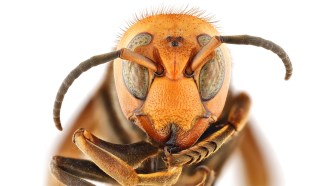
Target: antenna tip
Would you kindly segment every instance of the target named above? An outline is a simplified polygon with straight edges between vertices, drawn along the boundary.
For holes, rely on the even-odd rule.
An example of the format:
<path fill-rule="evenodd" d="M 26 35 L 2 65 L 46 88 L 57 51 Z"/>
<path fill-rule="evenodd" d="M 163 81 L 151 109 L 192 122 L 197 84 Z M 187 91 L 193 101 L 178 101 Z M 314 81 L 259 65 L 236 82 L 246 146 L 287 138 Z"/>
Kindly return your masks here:
<path fill-rule="evenodd" d="M 64 130 L 63 129 L 61 125 L 60 119 L 58 118 L 54 118 L 55 125 L 58 130 L 60 131 Z"/>
<path fill-rule="evenodd" d="M 56 128 L 60 131 L 64 130 L 63 129 L 61 125 L 56 125 Z"/>
<path fill-rule="evenodd" d="M 290 73 L 286 73 L 285 78 L 285 80 L 289 80 L 291 78 L 292 74 L 292 72 Z"/>

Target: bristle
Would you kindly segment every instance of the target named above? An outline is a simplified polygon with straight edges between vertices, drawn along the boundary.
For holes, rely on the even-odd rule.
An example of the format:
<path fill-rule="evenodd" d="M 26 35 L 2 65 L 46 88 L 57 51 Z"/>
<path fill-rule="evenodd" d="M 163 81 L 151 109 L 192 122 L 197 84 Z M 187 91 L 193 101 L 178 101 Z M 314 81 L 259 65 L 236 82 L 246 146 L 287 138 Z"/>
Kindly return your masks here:
<path fill-rule="evenodd" d="M 122 27 L 121 30 L 116 40 L 116 43 L 118 43 L 120 39 L 123 35 L 131 26 L 140 21 L 144 19 L 152 16 L 161 15 L 176 14 L 180 14 L 194 16 L 207 22 L 211 24 L 217 29 L 219 29 L 219 26 L 217 25 L 218 21 L 214 19 L 214 15 L 209 14 L 204 10 L 199 9 L 201 8 L 195 7 L 190 8 L 189 5 L 184 6 L 179 8 L 178 7 L 161 5 L 163 6 L 161 6 L 157 8 L 151 8 L 142 10 L 139 14 L 135 13 L 133 16 L 132 20 L 128 21 L 126 21 L 126 25 L 123 29 Z"/>

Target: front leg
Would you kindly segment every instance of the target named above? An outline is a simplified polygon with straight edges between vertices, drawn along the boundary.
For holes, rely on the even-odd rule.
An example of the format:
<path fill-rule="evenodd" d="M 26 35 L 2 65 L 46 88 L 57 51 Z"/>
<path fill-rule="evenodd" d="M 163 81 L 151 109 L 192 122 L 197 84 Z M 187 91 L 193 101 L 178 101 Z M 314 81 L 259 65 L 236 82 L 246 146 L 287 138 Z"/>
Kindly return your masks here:
<path fill-rule="evenodd" d="M 51 162 L 51 170 L 52 174 L 55 178 L 61 182 L 66 185 L 94 186 L 92 185 L 95 185 L 84 179 L 86 179 L 105 183 L 109 183 L 112 185 L 116 185 L 117 182 L 105 173 L 92 162 L 88 160 L 85 160 L 60 156 L 54 156 Z"/>
<path fill-rule="evenodd" d="M 138 167 L 145 159 L 149 158 L 158 154 L 158 148 L 154 147 L 149 144 L 145 142 L 140 142 L 145 144 L 145 146 L 131 144 L 132 145 L 126 145 L 126 148 L 131 148 L 125 151 L 127 152 L 120 151 L 125 149 L 125 145 L 117 145 L 105 142 L 83 129 L 79 129 L 74 133 L 73 141 L 84 154 L 91 158 L 92 161 L 103 171 L 122 185 L 173 185 L 178 179 L 180 175 L 182 170 L 182 166 L 172 166 L 167 168 L 167 170 L 146 174 L 138 174 L 134 168 Z"/>

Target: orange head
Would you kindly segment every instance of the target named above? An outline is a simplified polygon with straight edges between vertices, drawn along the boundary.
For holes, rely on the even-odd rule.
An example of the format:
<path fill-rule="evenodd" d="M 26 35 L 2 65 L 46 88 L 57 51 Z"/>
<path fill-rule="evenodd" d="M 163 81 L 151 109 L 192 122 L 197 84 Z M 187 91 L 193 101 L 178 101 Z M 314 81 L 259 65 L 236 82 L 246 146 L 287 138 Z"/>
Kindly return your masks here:
<path fill-rule="evenodd" d="M 117 47 L 118 49 L 127 48 L 150 59 L 157 67 L 157 71 L 152 70 L 135 63 L 119 59 L 115 61 L 114 68 L 115 81 L 119 99 L 122 110 L 126 117 L 132 121 L 148 134 L 151 138 L 162 146 L 169 146 L 178 150 L 187 148 L 194 144 L 208 127 L 211 123 L 215 122 L 220 115 L 224 106 L 228 91 L 231 72 L 231 63 L 229 55 L 224 45 L 222 45 L 211 52 L 205 57 L 201 59 L 204 65 L 197 67 L 192 72 L 191 67 L 192 61 L 201 48 L 209 42 L 212 37 L 219 34 L 212 24 L 201 18 L 192 15 L 182 14 L 161 14 L 147 17 L 140 20 L 131 26 L 124 34 Z"/>

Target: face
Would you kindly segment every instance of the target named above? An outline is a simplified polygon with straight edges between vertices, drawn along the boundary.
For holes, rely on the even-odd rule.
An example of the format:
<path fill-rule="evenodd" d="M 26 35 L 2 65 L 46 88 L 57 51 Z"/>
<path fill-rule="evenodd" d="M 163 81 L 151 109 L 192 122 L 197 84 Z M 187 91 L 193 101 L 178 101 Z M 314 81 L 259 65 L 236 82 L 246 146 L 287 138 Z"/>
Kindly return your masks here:
<path fill-rule="evenodd" d="M 126 117 L 137 125 L 143 130 L 156 142 L 163 146 L 168 146 L 175 149 L 180 150 L 187 148 L 194 144 L 208 127 L 211 124 L 217 120 L 221 113 L 224 106 L 228 91 L 230 78 L 231 67 L 231 63 L 229 55 L 224 45 L 222 45 L 204 59 L 206 63 L 198 68 L 192 73 L 189 69 L 191 61 L 201 48 L 208 43 L 212 36 L 219 35 L 218 31 L 211 24 L 204 20 L 191 15 L 173 14 L 167 15 L 156 15 L 145 18 L 132 25 L 125 33 L 119 42 L 117 49 L 127 48 L 150 59 L 160 68 L 162 73 L 158 73 L 137 64 L 119 59 L 114 62 L 114 71 L 116 87 L 120 104 L 123 112 Z"/>

